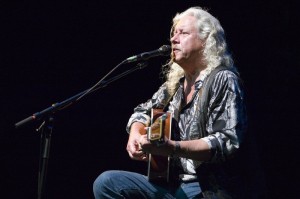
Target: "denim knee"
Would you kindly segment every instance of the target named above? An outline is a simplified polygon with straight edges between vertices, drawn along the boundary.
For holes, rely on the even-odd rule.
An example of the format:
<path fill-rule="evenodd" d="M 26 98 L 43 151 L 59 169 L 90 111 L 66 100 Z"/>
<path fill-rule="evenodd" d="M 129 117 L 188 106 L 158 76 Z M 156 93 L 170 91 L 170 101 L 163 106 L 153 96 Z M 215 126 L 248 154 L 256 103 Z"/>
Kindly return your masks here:
<path fill-rule="evenodd" d="M 95 198 L 97 198 L 104 193 L 108 193 L 106 192 L 109 191 L 111 186 L 112 180 L 116 178 L 112 177 L 113 176 L 115 172 L 113 171 L 106 171 L 102 173 L 96 178 L 96 179 L 93 184 L 93 190 Z"/>

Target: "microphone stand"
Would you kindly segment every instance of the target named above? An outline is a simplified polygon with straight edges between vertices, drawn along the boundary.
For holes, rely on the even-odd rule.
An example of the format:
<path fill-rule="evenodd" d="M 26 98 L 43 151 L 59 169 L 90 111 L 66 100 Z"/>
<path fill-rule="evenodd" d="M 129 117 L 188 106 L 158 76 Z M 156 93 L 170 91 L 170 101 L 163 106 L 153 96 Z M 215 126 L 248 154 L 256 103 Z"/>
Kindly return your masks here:
<path fill-rule="evenodd" d="M 92 87 L 69 98 L 61 102 L 52 104 L 51 106 L 39 112 L 34 113 L 33 115 L 26 118 L 14 124 L 16 128 L 17 128 L 25 124 L 33 121 L 43 119 L 43 122 L 37 130 L 41 133 L 40 148 L 39 166 L 38 179 L 38 199 L 42 199 L 44 198 L 46 179 L 47 170 L 49 157 L 51 138 L 53 130 L 53 122 L 54 118 L 53 116 L 56 112 L 68 107 L 81 99 L 85 96 L 101 88 L 105 87 L 109 84 L 139 69 L 145 68 L 149 64 L 146 62 L 140 62 L 134 67 L 116 76 L 111 78 L 106 81 L 103 80 L 122 64 L 127 63 L 127 60 L 125 60 L 119 64 L 114 68 Z"/>
<path fill-rule="evenodd" d="M 49 157 L 50 148 L 51 138 L 53 127 L 53 118 L 50 114 L 37 130 L 41 132 L 40 147 L 39 167 L 38 178 L 38 199 L 42 199 L 44 195 L 44 194 L 46 179 L 47 170 Z"/>

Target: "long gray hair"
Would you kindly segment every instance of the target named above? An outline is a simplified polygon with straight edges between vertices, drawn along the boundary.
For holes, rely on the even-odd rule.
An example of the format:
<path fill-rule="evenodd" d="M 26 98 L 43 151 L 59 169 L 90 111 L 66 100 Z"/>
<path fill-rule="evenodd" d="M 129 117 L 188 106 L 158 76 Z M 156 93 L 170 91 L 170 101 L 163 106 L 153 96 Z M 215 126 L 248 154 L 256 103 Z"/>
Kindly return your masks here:
<path fill-rule="evenodd" d="M 186 16 L 192 16 L 196 18 L 196 26 L 198 30 L 199 38 L 205 42 L 204 47 L 203 54 L 204 62 L 207 66 L 205 70 L 200 74 L 206 76 L 215 68 L 220 65 L 228 67 L 233 67 L 233 61 L 231 56 L 228 52 L 225 37 L 224 31 L 220 23 L 216 18 L 200 7 L 192 7 L 181 13 L 177 13 L 173 20 L 173 24 L 171 30 L 171 37 L 172 37 L 174 29 L 177 24 L 179 20 Z M 166 79 L 166 83 L 169 95 L 173 95 L 179 83 L 179 79 L 184 76 L 184 72 L 182 68 L 177 64 L 173 60 L 173 53 L 171 53 L 171 59 L 169 63 L 163 67 L 163 73 Z"/>

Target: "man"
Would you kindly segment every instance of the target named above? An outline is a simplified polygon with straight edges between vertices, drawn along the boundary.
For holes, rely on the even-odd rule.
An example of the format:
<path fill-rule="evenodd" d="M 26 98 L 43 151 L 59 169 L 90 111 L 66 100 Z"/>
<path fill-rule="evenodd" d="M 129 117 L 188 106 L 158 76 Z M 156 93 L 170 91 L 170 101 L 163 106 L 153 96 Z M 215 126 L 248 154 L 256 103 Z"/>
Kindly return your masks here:
<path fill-rule="evenodd" d="M 238 74 L 228 53 L 223 30 L 218 20 L 200 7 L 192 7 L 174 17 L 171 32 L 172 53 L 170 62 L 165 70 L 167 79 L 150 100 L 136 107 L 128 123 L 127 130 L 129 134 L 127 149 L 130 159 L 148 161 L 148 154 L 166 156 L 171 156 L 179 164 L 174 164 L 179 175 L 173 175 L 171 185 L 158 184 L 149 180 L 146 176 L 136 173 L 124 171 L 106 171 L 97 178 L 94 184 L 94 194 L 96 199 L 105 198 L 244 198 L 245 192 L 244 180 L 241 175 L 245 168 L 241 165 L 242 149 L 246 134 L 246 118 L 243 92 Z M 173 118 L 178 124 L 179 132 L 174 136 L 179 138 L 165 139 L 164 143 L 159 145 L 151 143 L 142 132 L 150 123 L 150 113 L 152 108 L 163 108 L 173 114 Z M 215 74 L 209 84 L 208 80 L 212 71 L 223 68 Z"/>

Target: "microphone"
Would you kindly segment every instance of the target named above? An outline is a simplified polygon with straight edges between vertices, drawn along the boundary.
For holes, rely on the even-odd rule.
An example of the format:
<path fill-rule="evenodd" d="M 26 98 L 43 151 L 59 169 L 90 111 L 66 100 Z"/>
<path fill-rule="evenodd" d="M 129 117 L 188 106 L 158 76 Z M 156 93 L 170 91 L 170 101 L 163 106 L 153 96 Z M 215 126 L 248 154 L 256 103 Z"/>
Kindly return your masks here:
<path fill-rule="evenodd" d="M 171 47 L 168 45 L 164 45 L 159 48 L 159 49 L 147 52 L 142 53 L 134 56 L 132 56 L 126 59 L 126 63 L 141 61 L 148 60 L 150 58 L 158 56 L 167 56 L 169 55 L 171 51 Z"/>

